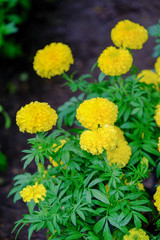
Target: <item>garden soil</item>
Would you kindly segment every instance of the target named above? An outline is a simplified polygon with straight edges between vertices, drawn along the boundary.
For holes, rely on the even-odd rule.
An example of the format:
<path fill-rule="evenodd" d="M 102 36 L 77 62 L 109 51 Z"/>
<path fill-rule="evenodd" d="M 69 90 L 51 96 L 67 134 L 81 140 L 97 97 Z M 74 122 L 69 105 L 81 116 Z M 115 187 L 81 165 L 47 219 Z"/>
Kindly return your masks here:
<path fill-rule="evenodd" d="M 55 77 L 50 80 L 44 79 L 37 76 L 32 67 L 33 58 L 37 50 L 52 42 L 62 42 L 68 44 L 72 50 L 75 61 L 74 65 L 71 67 L 70 72 L 77 71 L 77 77 L 81 74 L 89 73 L 91 67 L 96 61 L 102 50 L 108 46 L 112 45 L 110 34 L 111 30 L 119 20 L 127 19 L 139 23 L 146 28 L 156 23 L 160 17 L 160 0 L 135 0 L 133 1 L 125 0 L 59 0 L 55 1 L 51 0 L 33 0 L 31 9 L 29 13 L 28 18 L 24 24 L 20 26 L 19 32 L 15 35 L 17 43 L 21 44 L 23 51 L 22 57 L 14 59 L 7 59 L 1 56 L 0 59 L 0 102 L 11 118 L 12 122 L 11 126 L 8 130 L 4 129 L 4 119 L 0 115 L 0 147 L 7 158 L 8 166 L 6 172 L 1 172 L 0 181 L 0 240 L 11 240 L 15 239 L 15 233 L 11 234 L 15 222 L 21 218 L 22 214 L 27 213 L 26 204 L 20 200 L 15 205 L 13 202 L 13 197 L 7 198 L 9 192 L 13 186 L 13 177 L 24 172 L 21 160 L 23 155 L 22 150 L 28 148 L 27 143 L 27 139 L 33 136 L 27 134 L 21 133 L 16 125 L 15 119 L 16 113 L 22 106 L 33 101 L 43 101 L 47 102 L 55 109 L 74 95 L 67 86 L 64 86 L 64 80 L 60 77 Z M 151 36 L 142 50 L 133 51 L 134 63 L 140 70 L 145 69 L 153 69 L 155 60 L 151 57 L 155 44 L 155 40 Z M 28 225 L 21 230 L 17 240 L 27 240 L 27 233 Z M 44 231 L 33 234 L 31 239 L 38 240 L 46 239 Z M 35 170 L 35 165 L 31 164 L 26 171 L 33 173 Z M 145 186 L 152 189 L 152 178 Z"/>

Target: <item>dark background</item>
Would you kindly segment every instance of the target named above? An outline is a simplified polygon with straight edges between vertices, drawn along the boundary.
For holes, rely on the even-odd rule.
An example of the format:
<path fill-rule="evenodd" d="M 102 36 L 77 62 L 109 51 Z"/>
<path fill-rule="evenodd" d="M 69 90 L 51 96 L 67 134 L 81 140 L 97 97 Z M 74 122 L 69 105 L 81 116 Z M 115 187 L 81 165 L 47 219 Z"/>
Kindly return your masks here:
<path fill-rule="evenodd" d="M 20 219 L 23 213 L 27 211 L 25 203 L 19 201 L 14 205 L 12 197 L 7 198 L 7 195 L 13 185 L 13 177 L 18 174 L 23 173 L 21 159 L 23 155 L 21 152 L 26 147 L 27 139 L 32 135 L 21 133 L 16 125 L 15 120 L 16 113 L 22 106 L 35 100 L 48 102 L 55 110 L 73 95 L 68 87 L 63 87 L 64 80 L 60 77 L 55 77 L 50 80 L 40 78 L 34 71 L 32 66 L 33 58 L 37 50 L 52 42 L 62 42 L 68 44 L 72 50 L 75 61 L 69 72 L 78 71 L 77 75 L 88 73 L 91 67 L 97 59 L 102 50 L 108 46 L 112 45 L 110 34 L 111 30 L 119 20 L 127 19 L 136 22 L 147 28 L 156 23 L 160 17 L 160 0 L 135 0 L 133 1 L 127 0 L 64 0 L 48 1 L 44 0 L 32 0 L 32 7 L 27 20 L 20 28 L 16 37 L 18 42 L 22 45 L 23 51 L 23 57 L 11 60 L 0 57 L 0 102 L 8 113 L 12 120 L 12 124 L 9 130 L 4 130 L 4 120 L 0 115 L 0 143 L 2 151 L 7 156 L 8 168 L 5 173 L 1 173 L 0 192 L 0 240 L 13 240 L 16 234 L 10 234 L 14 226 L 14 222 Z M 150 37 L 142 50 L 133 51 L 134 63 L 140 70 L 145 69 L 152 69 L 156 60 L 151 57 L 156 40 Z M 37 240 L 46 238 L 44 232 L 35 232 L 31 238 Z M 18 239 L 27 240 L 27 227 L 25 227 L 19 235 Z M 34 172 L 34 164 L 27 168 L 27 171 Z M 23 73 L 26 77 L 26 81 L 21 81 Z"/>

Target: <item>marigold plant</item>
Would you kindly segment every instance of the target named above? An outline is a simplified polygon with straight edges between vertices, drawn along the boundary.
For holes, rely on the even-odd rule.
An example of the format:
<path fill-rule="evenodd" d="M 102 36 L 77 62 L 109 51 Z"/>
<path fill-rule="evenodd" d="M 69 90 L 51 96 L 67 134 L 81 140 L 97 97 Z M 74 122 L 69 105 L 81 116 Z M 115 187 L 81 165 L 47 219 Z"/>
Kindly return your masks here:
<path fill-rule="evenodd" d="M 141 49 L 148 36 L 146 29 L 139 25 L 126 20 L 117 24 L 110 35 L 118 39 L 118 45 L 123 48 L 108 47 L 100 56 L 89 73 L 76 78 L 74 74 L 68 75 L 63 71 L 68 71 L 71 63 L 73 63 L 69 50 L 64 54 L 65 50 L 60 47 L 57 54 L 65 57 L 69 54 L 69 61 L 65 58 L 65 69 L 61 61 L 57 61 L 58 69 L 52 68 L 54 54 L 51 47 L 58 47 L 58 44 L 49 46 L 43 51 L 38 63 L 43 63 L 38 67 L 44 77 L 49 77 L 60 74 L 66 79 L 66 83 L 73 92 L 80 90 L 82 94 L 73 97 L 58 109 L 58 114 L 45 103 L 31 103 L 17 112 L 17 121 L 20 131 L 37 134 L 28 140 L 31 149 L 23 150 L 24 155 L 22 159 L 25 170 L 31 162 L 35 162 L 36 171 L 32 174 L 26 172 L 15 177 L 15 184 L 9 195 L 14 195 L 14 201 L 24 199 L 29 211 L 17 222 L 14 230 L 18 227 L 17 235 L 23 226 L 29 226 L 28 235 L 29 240 L 34 230 L 47 229 L 47 239 L 68 240 L 127 240 L 131 239 L 144 240 L 158 240 L 160 228 L 159 202 L 160 196 L 158 183 L 153 183 L 157 186 L 156 194 L 153 185 L 149 192 L 146 181 L 150 176 L 154 178 L 155 168 L 157 180 L 160 176 L 160 96 L 157 73 L 147 70 L 141 72 L 132 64 L 133 59 L 130 51 L 124 48 Z M 47 133 L 58 120 L 57 129 Z M 119 38 L 123 32 L 123 44 Z M 69 128 L 63 131 L 63 124 Z M 120 76 L 126 72 L 128 76 Z M 150 223 L 154 224 L 151 231 Z M 98 67 L 96 73 L 93 71 Z M 97 77 L 99 69 L 101 71 Z M 70 127 L 74 124 L 74 128 Z"/>

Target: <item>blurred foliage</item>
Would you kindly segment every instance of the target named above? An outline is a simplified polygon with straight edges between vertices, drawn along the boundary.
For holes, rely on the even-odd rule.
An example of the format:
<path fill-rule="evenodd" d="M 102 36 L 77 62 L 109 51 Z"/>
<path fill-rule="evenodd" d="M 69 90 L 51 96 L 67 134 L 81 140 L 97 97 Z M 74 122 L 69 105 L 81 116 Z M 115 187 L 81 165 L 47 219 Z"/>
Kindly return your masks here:
<path fill-rule="evenodd" d="M 16 43 L 15 40 L 15 35 L 18 31 L 18 25 L 19 25 L 24 22 L 27 18 L 28 12 L 30 10 L 31 6 L 31 0 L 0 0 L 0 53 L 9 58 L 13 58 L 18 56 L 22 54 L 21 46 Z"/>
<path fill-rule="evenodd" d="M 4 110 L 2 105 L 0 105 L 0 114 L 2 114 L 5 120 L 5 129 L 8 129 L 9 128 L 11 124 L 11 120 L 7 112 Z M 0 149 L 0 171 L 5 171 L 7 167 L 7 162 L 6 157 L 2 152 Z"/>
<path fill-rule="evenodd" d="M 156 45 L 154 48 L 154 53 L 153 51 L 152 57 L 156 58 L 160 56 L 160 21 L 159 19 L 158 23 L 149 27 L 148 30 L 149 35 L 154 37 L 157 39 L 155 40 L 157 44 Z"/>

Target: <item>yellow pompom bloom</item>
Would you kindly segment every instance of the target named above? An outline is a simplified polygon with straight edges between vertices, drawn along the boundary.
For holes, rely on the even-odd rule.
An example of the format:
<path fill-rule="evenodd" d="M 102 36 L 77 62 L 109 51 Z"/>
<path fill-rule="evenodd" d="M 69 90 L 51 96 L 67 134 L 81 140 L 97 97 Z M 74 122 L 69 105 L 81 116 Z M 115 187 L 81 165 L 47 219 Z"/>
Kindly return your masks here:
<path fill-rule="evenodd" d="M 68 45 L 61 43 L 55 43 L 55 42 L 48 45 L 47 45 L 42 49 L 37 51 L 37 52 L 34 58 L 33 67 L 37 74 L 43 78 L 50 78 L 56 75 L 60 75 L 65 72 L 69 70 L 70 66 L 70 64 L 72 64 L 75 62 L 74 61 L 71 50 Z"/>
<path fill-rule="evenodd" d="M 160 153 L 160 136 L 158 139 L 158 150 Z"/>
<path fill-rule="evenodd" d="M 155 114 L 154 118 L 159 128 L 160 126 L 160 105 L 159 103 L 156 107 Z"/>
<path fill-rule="evenodd" d="M 66 140 L 65 139 L 61 139 L 59 140 L 61 144 L 58 146 L 57 145 L 55 142 L 52 147 L 56 148 L 54 150 L 55 153 L 60 149 L 63 147 L 66 142 Z M 50 161 L 53 166 L 54 167 L 60 166 L 59 165 L 55 160 L 54 160 L 50 157 Z M 60 165 L 62 165 L 64 164 L 62 160 L 60 161 Z"/>
<path fill-rule="evenodd" d="M 36 181 L 35 185 L 31 186 L 29 185 L 20 192 L 21 197 L 22 197 L 24 202 L 29 202 L 33 199 L 35 203 L 38 203 L 39 201 L 39 199 L 43 201 L 44 201 L 44 197 L 46 197 L 46 193 L 47 191 L 45 187 L 44 188 L 43 184 L 38 184 Z"/>
<path fill-rule="evenodd" d="M 113 126 L 109 126 L 101 128 L 100 128 L 93 130 L 88 130 L 83 132 L 80 137 L 80 143 L 81 149 L 93 154 L 93 155 L 97 155 L 102 154 L 102 153 L 104 150 L 113 149 L 116 147 L 118 139 L 116 130 L 115 130 Z"/>
<path fill-rule="evenodd" d="M 98 98 L 93 98 L 89 100 L 86 100 L 78 106 L 76 117 L 83 127 L 93 130 L 98 128 L 98 126 L 102 127 L 106 124 L 113 125 L 114 123 L 117 119 L 118 108 L 117 105 L 116 105 L 108 100 L 109 99 L 102 98 L 96 97 Z"/>
<path fill-rule="evenodd" d="M 123 240 L 136 240 L 134 239 L 139 240 L 149 240 L 149 237 L 143 229 L 138 229 L 134 228 L 129 231 L 129 235 L 125 235 L 123 238 Z"/>
<path fill-rule="evenodd" d="M 156 90 L 158 91 L 160 90 L 158 84 L 160 84 L 160 79 L 157 73 L 152 72 L 154 71 L 148 70 L 143 70 L 137 75 L 137 79 L 141 78 L 139 81 L 139 82 L 143 82 L 147 84 L 154 84 Z"/>
<path fill-rule="evenodd" d="M 154 68 L 155 66 L 155 70 L 159 76 L 160 74 L 160 57 L 158 57 L 155 63 Z"/>
<path fill-rule="evenodd" d="M 34 133 L 48 131 L 52 129 L 53 125 L 57 125 L 56 124 L 58 117 L 55 110 L 50 107 L 51 106 L 47 104 L 49 103 L 42 102 L 42 103 L 35 101 L 37 102 L 31 102 L 31 103 L 26 105 L 19 110 L 16 115 L 16 122 L 18 126 L 20 131 L 23 132 Z"/>
<path fill-rule="evenodd" d="M 154 201 L 155 200 L 154 204 L 157 208 L 157 209 L 160 213 L 160 186 L 158 186 L 156 192 L 153 197 Z"/>
<path fill-rule="evenodd" d="M 117 147 L 115 149 L 107 151 L 107 158 L 109 162 L 110 166 L 112 164 L 116 164 L 116 162 L 118 166 L 122 168 L 126 166 L 130 159 L 131 155 L 132 154 L 131 149 L 127 142 L 128 141 L 123 140 L 119 140 L 117 144 Z"/>
<path fill-rule="evenodd" d="M 133 60 L 132 56 L 127 49 L 118 49 L 115 47 L 109 46 L 111 47 L 106 48 L 100 55 L 98 59 L 98 66 L 103 73 L 110 76 L 118 76 L 124 74 L 126 74 L 130 69 L 132 65 Z"/>
<path fill-rule="evenodd" d="M 118 22 L 116 26 L 112 29 L 111 34 L 111 38 L 114 44 L 118 47 L 120 47 L 132 49 L 140 49 L 142 48 L 144 43 L 147 41 L 148 37 L 148 33 L 146 29 L 142 26 L 129 20 L 124 20 L 119 22 Z"/>
<path fill-rule="evenodd" d="M 116 130 L 118 138 L 118 140 L 125 140 L 124 133 L 119 127 L 115 126 L 114 127 L 115 131 Z"/>

